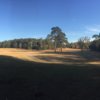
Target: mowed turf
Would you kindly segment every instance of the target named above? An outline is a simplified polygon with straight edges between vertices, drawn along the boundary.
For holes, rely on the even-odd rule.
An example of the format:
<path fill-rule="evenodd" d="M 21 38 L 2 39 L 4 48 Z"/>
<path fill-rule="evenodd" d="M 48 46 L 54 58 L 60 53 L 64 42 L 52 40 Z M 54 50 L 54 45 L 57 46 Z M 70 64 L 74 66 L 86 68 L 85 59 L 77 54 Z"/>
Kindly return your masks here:
<path fill-rule="evenodd" d="M 84 64 L 84 62 L 82 63 L 83 65 L 82 66 L 75 64 L 58 64 L 44 63 L 24 60 L 18 59 L 19 58 L 3 55 L 1 55 L 0 58 L 0 100 L 100 100 L 100 68 L 98 65 Z"/>

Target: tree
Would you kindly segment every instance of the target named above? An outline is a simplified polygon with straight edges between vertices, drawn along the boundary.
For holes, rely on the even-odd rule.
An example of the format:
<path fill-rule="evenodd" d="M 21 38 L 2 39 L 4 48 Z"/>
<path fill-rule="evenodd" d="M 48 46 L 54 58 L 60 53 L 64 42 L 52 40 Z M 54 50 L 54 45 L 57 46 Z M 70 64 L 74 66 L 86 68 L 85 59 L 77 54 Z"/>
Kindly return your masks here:
<path fill-rule="evenodd" d="M 44 49 L 53 49 L 53 45 L 52 41 L 48 38 L 48 35 L 46 39 L 44 39 L 43 44 Z"/>
<path fill-rule="evenodd" d="M 90 42 L 90 38 L 85 36 L 86 37 L 81 37 L 78 41 L 79 46 L 81 50 L 86 49 L 90 48 L 89 47 Z"/>
<path fill-rule="evenodd" d="M 96 38 L 94 39 L 96 40 L 100 39 L 100 32 L 99 34 L 94 34 L 92 37 L 92 38 Z"/>
<path fill-rule="evenodd" d="M 96 34 L 91 37 L 95 38 L 95 40 L 91 42 L 90 46 L 89 47 L 90 49 L 96 51 L 100 51 L 100 32 L 98 35 Z"/>
<path fill-rule="evenodd" d="M 11 40 L 0 42 L 0 47 L 3 48 L 9 48 L 7 47 L 11 48 L 15 48 L 30 49 L 35 49 L 40 50 L 43 49 L 41 50 L 46 49 L 51 49 L 55 48 L 55 52 L 56 52 L 56 48 L 59 47 L 61 48 L 61 52 L 62 52 L 62 48 L 65 44 L 66 47 L 67 39 L 65 36 L 65 32 L 64 34 L 61 29 L 58 27 L 53 27 L 52 29 L 51 27 L 51 32 L 47 37 L 46 39 L 41 39 L 43 38 L 38 39 L 32 38 L 24 38 Z"/>
<path fill-rule="evenodd" d="M 68 43 L 65 33 L 61 32 L 59 32 L 57 38 L 58 42 L 57 40 L 58 46 L 59 47 L 61 48 L 61 53 L 62 51 L 63 46 L 67 44 Z"/>
<path fill-rule="evenodd" d="M 59 27 L 52 27 L 51 30 L 51 32 L 48 36 L 49 39 L 53 41 L 51 42 L 54 42 L 54 47 L 55 53 L 58 46 L 59 47 L 61 48 L 61 52 L 62 52 L 63 42 L 64 44 L 67 40 L 65 33 L 63 32 L 62 31 Z"/>
<path fill-rule="evenodd" d="M 51 30 L 51 35 L 50 35 L 52 40 L 54 41 L 54 47 L 56 53 L 57 45 L 57 40 L 58 42 L 57 38 L 58 34 L 62 31 L 59 27 L 53 27 L 51 28 L 52 32 Z"/>

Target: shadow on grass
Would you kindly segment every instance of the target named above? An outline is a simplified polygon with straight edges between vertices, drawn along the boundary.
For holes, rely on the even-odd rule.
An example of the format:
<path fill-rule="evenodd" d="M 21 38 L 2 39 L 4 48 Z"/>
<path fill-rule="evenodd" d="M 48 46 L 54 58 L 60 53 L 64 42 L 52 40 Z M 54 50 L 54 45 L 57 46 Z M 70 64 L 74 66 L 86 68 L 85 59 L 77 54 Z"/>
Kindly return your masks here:
<path fill-rule="evenodd" d="M 0 56 L 0 100 L 100 100 L 100 68 L 95 66 L 81 66 L 74 65 L 68 66 L 70 65 L 52 64 L 46 64 L 31 62 L 25 61 L 18 59 L 6 56 Z"/>
<path fill-rule="evenodd" d="M 65 51 L 63 52 L 58 52 L 48 51 L 47 53 L 47 51 L 43 53 L 47 54 L 45 53 L 50 54 L 63 54 L 64 55 L 69 54 L 73 55 L 71 54 L 77 54 L 81 51 L 71 51 L 73 50 L 69 51 L 66 50 L 66 53 Z"/>
<path fill-rule="evenodd" d="M 66 52 L 65 51 L 61 53 L 60 52 L 57 52 L 55 53 L 55 52 L 44 52 L 48 54 L 60 54 L 61 55 L 67 56 L 65 58 L 57 58 L 57 57 L 52 57 L 52 59 L 58 59 L 58 60 L 61 60 L 62 62 L 67 62 L 70 61 L 71 62 L 72 61 L 72 62 L 79 62 L 79 61 L 82 61 L 84 63 L 89 61 L 100 61 L 100 54 L 98 53 L 97 55 L 96 52 L 93 52 L 88 50 L 80 51 L 80 50 L 79 51 L 68 51 L 66 50 Z M 43 60 L 48 60 L 48 59 L 46 59 L 46 58 L 41 56 L 40 59 L 43 59 Z M 82 57 L 84 60 L 82 60 Z M 71 57 L 69 57 L 70 55 Z M 39 56 L 38 56 L 39 59 Z M 73 56 L 72 56 L 73 55 Z M 75 57 L 74 56 L 75 56 Z"/>

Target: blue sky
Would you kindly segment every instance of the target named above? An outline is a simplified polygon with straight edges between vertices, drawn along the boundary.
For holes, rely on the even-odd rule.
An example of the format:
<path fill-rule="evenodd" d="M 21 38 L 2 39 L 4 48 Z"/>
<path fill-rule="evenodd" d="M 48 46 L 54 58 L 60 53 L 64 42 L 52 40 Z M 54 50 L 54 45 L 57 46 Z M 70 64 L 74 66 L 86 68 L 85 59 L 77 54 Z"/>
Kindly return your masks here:
<path fill-rule="evenodd" d="M 0 41 L 18 38 L 27 38 L 31 37 L 36 38 L 45 38 L 50 32 L 51 31 L 51 27 L 55 26 L 59 26 L 66 34 L 66 35 L 68 38 L 69 42 L 77 41 L 78 38 L 85 36 L 92 37 L 93 34 L 98 34 L 100 31 L 100 0 L 0 0 Z"/>

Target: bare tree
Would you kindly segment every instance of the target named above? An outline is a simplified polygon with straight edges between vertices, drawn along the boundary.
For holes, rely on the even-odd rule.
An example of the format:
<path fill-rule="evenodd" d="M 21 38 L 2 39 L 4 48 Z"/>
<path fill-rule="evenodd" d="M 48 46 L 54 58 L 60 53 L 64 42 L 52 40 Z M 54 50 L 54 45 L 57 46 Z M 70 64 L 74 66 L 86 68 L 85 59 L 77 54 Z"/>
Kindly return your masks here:
<path fill-rule="evenodd" d="M 85 37 L 81 37 L 78 41 L 79 46 L 81 50 L 86 49 L 90 48 L 89 47 L 90 42 L 90 38 L 86 36 Z"/>

